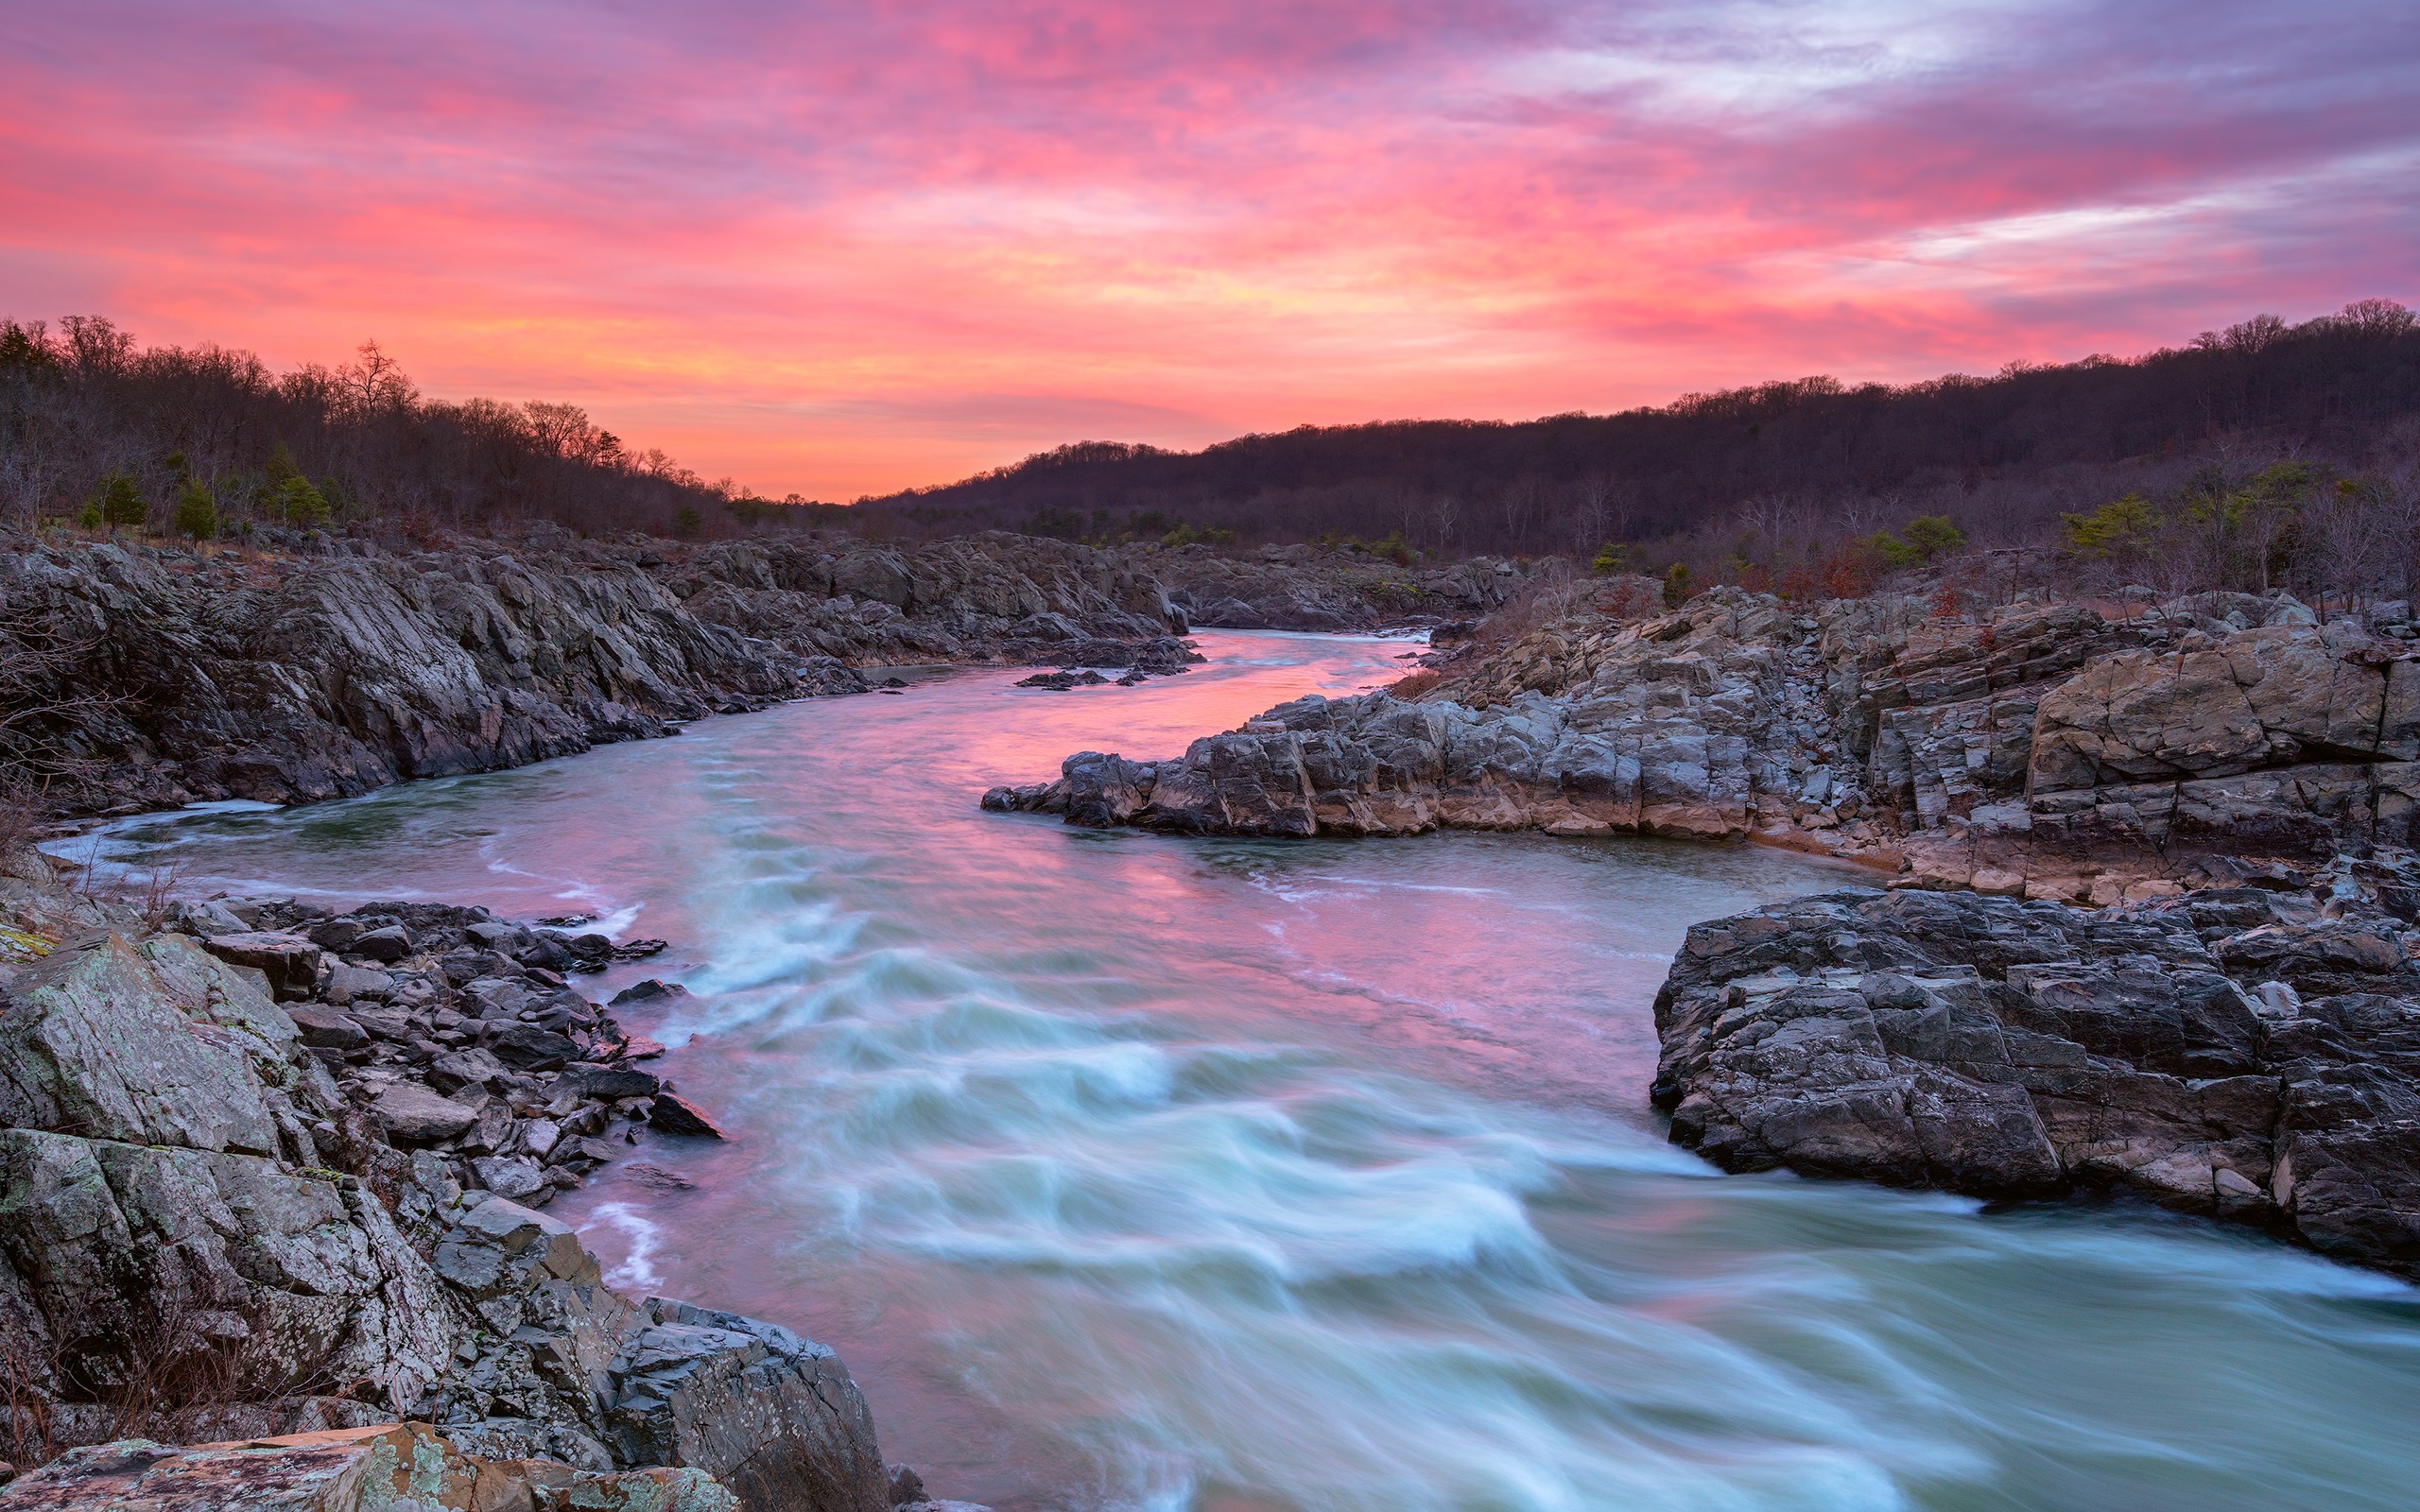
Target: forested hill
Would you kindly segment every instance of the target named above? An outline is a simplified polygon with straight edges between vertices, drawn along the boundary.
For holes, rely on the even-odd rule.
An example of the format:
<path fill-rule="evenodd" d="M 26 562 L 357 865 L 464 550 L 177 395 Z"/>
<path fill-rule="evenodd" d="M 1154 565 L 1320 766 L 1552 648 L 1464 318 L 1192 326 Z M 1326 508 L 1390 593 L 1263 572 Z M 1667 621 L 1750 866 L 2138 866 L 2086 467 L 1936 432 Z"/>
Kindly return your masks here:
<path fill-rule="evenodd" d="M 1889 498 L 1905 508 L 1944 490 L 2062 479 L 2044 507 L 2085 502 L 2094 487 L 2077 478 L 2127 463 L 2192 456 L 2215 447 L 2250 456 L 2316 455 L 2352 470 L 2370 464 L 2381 441 L 2420 417 L 2420 334 L 2406 307 L 2375 299 L 2297 325 L 2269 315 L 2130 360 L 2099 355 L 2067 365 L 2014 366 L 1990 378 L 1953 375 L 1907 387 L 1848 386 L 1821 377 L 1685 397 L 1668 405 L 1601 416 L 1567 414 L 1524 422 L 1407 421 L 1250 435 L 1190 454 L 1106 441 L 1072 444 L 958 483 L 859 503 L 921 531 L 984 525 L 1077 537 L 1225 527 L 1250 538 L 1391 534 L 1449 551 L 1551 551 L 1677 533 L 1766 495 L 1804 508 Z"/>

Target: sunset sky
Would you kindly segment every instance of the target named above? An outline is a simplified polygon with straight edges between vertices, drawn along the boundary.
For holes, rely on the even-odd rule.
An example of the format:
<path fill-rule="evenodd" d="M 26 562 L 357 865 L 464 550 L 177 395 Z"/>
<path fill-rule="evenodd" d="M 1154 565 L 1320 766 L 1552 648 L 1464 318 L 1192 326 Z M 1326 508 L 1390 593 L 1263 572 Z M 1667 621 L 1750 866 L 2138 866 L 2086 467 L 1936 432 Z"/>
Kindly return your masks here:
<path fill-rule="evenodd" d="M 1663 402 L 1683 391 L 1806 373 L 1896 380 L 2167 344 L 2264 309 L 2300 319 L 2370 294 L 2420 302 L 2420 26 L 2409 5 L 1758 3 L 1351 3 L 690 5 L 78 3 L 0 13 L 0 315 L 110 314 L 145 341 L 246 345 L 277 365 L 338 360 L 374 335 L 433 396 L 573 400 L 627 438 L 767 492 L 838 498 L 951 478 L 1076 438 L 1192 446 L 1247 430 L 1409 416 L 1520 417 Z"/>

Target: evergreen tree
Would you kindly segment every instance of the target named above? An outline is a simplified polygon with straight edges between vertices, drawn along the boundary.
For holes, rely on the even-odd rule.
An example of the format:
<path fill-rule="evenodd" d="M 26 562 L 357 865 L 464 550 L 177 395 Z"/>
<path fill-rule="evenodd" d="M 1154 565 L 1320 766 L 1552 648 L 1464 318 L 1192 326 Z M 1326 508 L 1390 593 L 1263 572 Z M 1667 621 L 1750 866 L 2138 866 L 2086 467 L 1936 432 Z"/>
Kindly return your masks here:
<path fill-rule="evenodd" d="M 218 533 L 219 519 L 214 496 L 199 480 L 188 474 L 173 511 L 171 524 L 176 532 L 196 541 L 210 539 Z"/>
<path fill-rule="evenodd" d="M 147 520 L 149 506 L 130 475 L 121 470 L 110 473 L 86 508 L 86 516 L 97 513 L 100 523 L 114 532 L 118 526 L 140 527 Z"/>

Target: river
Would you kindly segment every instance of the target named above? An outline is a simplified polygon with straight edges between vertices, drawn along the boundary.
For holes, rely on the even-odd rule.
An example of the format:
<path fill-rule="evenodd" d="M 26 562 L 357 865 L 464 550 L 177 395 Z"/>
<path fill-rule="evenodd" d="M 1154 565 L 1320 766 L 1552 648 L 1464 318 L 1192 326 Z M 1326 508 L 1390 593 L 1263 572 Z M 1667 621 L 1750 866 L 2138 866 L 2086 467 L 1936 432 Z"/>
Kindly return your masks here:
<path fill-rule="evenodd" d="M 2011 1208 L 1777 1176 L 1726 1177 L 1667 1143 L 1649 1106 L 1654 990 L 1688 922 L 1869 877 L 1770 850 L 1472 833 L 1359 843 L 1173 840 L 977 812 L 984 785 L 1042 775 L 1080 747 L 1152 757 L 1300 692 L 1349 692 L 1396 676 L 1401 642 L 1229 633 L 1202 636 L 1211 664 L 1133 689 L 1012 690 L 1013 672 L 961 672 L 887 696 L 804 702 L 512 772 L 419 783 L 303 811 L 207 812 L 117 828 L 104 844 L 132 865 L 175 864 L 183 888 L 479 902 L 522 918 L 581 910 L 674 947 L 603 986 L 661 974 L 697 996 L 634 1024 L 674 1047 L 659 1068 L 737 1135 L 730 1144 L 657 1141 L 559 1203 L 625 1283 L 779 1319 L 838 1348 L 869 1395 L 889 1457 L 918 1464 L 934 1491 L 1002 1508 L 1385 1509 L 2357 1509 L 2420 1503 L 2420 1292 L 2244 1234 L 2128 1206 Z"/>

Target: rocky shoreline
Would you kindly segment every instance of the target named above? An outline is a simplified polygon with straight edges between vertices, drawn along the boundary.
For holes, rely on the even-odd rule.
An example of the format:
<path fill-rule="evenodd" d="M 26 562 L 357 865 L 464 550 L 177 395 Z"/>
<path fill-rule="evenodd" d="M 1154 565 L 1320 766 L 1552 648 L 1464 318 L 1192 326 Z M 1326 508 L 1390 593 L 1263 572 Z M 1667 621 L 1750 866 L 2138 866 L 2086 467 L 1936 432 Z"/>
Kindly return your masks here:
<path fill-rule="evenodd" d="M 435 1456 L 424 1506 L 667 1508 L 872 1512 L 929 1503 L 913 1472 L 883 1464 L 864 1400 L 833 1351 L 769 1322 L 614 1290 L 569 1228 L 537 1210 L 643 1140 L 720 1138 L 710 1117 L 637 1063 L 662 1052 L 613 1016 L 680 992 L 649 980 L 600 1005 L 565 978 L 661 945 L 495 919 L 481 909 L 377 902 L 338 915 L 285 900 L 177 904 L 158 919 L 66 889 L 28 858 L 0 885 L 10 964 L 0 980 L 0 1323 L 6 1327 L 0 1458 L 50 1463 L 0 1490 L 0 1507 L 216 1506 L 349 1506 L 361 1483 Z"/>
<path fill-rule="evenodd" d="M 795 698 L 868 691 L 867 668 L 925 663 L 1139 668 L 1144 676 L 1184 664 L 1167 647 L 1195 625 L 1333 629 L 1483 613 L 1517 588 L 1524 572 L 1509 561 L 1412 570 L 1354 555 L 1279 547 L 1237 560 L 1201 548 L 1095 547 L 998 533 L 899 549 L 845 538 L 764 539 L 689 546 L 640 538 L 592 542 L 549 526 L 513 541 L 409 541 L 326 538 L 285 555 L 112 541 L 18 540 L 0 558 L 0 734 L 21 792 L 4 795 L 57 815 L 127 814 L 233 798 L 291 804 L 355 795 L 396 781 L 510 767 L 614 741 L 674 734 L 685 721 Z"/>
<path fill-rule="evenodd" d="M 1183 834 L 1385 836 L 1460 829 L 1753 841 L 1855 861 L 1891 875 L 1888 893 L 1815 900 L 1698 926 L 1659 999 L 1660 1103 L 1673 1113 L 1672 1137 L 1733 1170 L 1774 1167 L 2007 1197 L 2118 1189 L 2197 1212 L 2269 1225 L 2347 1261 L 2420 1276 L 2420 628 L 2403 604 L 2327 620 L 2284 595 L 2201 595 L 2113 617 L 2079 605 L 1888 596 L 1804 607 L 1724 588 L 1668 612 L 1625 611 L 1649 596 L 1618 590 L 1527 635 L 1434 656 L 1427 687 L 1286 703 L 1158 762 L 1080 751 L 1049 782 L 992 787 L 983 807 Z"/>

